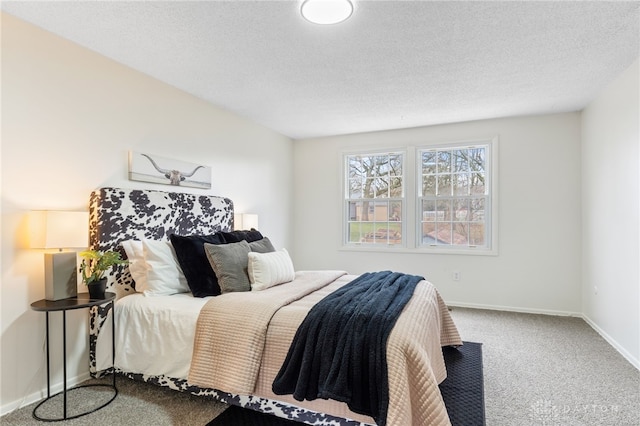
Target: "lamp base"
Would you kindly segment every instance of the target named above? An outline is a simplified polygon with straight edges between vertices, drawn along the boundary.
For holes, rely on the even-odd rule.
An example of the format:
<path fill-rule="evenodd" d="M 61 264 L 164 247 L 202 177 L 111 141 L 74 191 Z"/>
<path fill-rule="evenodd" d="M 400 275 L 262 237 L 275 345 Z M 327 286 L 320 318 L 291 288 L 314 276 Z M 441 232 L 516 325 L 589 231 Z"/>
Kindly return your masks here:
<path fill-rule="evenodd" d="M 49 253 L 45 254 L 45 299 L 51 301 L 55 301 L 77 296 L 77 283 L 76 256 L 76 252 L 66 252 L 62 253 Z"/>

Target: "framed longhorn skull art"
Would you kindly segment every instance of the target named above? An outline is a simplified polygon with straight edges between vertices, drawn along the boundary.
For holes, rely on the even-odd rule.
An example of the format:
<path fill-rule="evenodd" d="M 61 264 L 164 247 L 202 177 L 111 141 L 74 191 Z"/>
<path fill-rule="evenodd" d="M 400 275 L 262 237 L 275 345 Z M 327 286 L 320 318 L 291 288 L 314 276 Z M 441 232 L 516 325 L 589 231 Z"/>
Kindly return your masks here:
<path fill-rule="evenodd" d="M 155 155 L 129 151 L 129 179 L 132 180 L 187 187 L 192 187 L 206 189 L 211 189 L 211 167 L 162 157 Z"/>

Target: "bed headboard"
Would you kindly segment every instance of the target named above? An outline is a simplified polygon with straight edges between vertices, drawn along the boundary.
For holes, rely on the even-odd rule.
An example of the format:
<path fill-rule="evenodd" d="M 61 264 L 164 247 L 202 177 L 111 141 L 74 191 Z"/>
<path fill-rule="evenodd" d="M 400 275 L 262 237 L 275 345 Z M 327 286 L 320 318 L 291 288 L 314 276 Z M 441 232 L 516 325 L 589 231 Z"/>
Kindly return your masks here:
<path fill-rule="evenodd" d="M 89 210 L 90 214 L 89 230 L 90 234 L 90 248 L 100 250 L 119 250 L 125 256 L 121 243 L 126 240 L 137 239 L 169 240 L 169 235 L 212 234 L 219 231 L 231 231 L 233 227 L 233 204 L 231 200 L 223 197 L 151 190 L 108 188 L 99 188 L 91 193 Z M 101 328 L 108 316 L 112 305 L 90 307 L 89 368 L 92 376 L 99 377 L 105 373 L 96 371 L 96 340 Z M 134 292 L 134 287 L 128 266 L 118 264 L 107 272 L 107 291 L 115 292 L 118 298 Z"/>
<path fill-rule="evenodd" d="M 90 248 L 100 250 L 119 250 L 125 256 L 121 243 L 126 240 L 137 239 L 169 240 L 169 235 L 211 234 L 221 231 L 231 231 L 233 227 L 233 204 L 231 200 L 223 197 L 151 190 L 111 188 L 99 188 L 92 192 L 90 198 Z M 115 291 L 118 298 L 133 292 L 133 282 L 127 265 L 119 265 L 110 269 L 107 276 L 108 280 L 107 287 L 108 291 Z"/>

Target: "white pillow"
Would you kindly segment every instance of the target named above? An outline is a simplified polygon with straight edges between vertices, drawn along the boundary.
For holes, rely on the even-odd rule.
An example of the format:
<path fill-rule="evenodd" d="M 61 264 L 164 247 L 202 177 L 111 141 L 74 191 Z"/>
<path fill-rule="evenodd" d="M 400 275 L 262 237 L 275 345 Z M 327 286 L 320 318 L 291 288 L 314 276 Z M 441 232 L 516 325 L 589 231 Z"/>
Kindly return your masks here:
<path fill-rule="evenodd" d="M 125 251 L 128 261 L 129 270 L 132 277 L 135 282 L 135 288 L 137 292 L 143 292 L 147 287 L 147 265 L 144 256 L 142 241 L 133 240 L 122 241 L 122 246 Z"/>
<path fill-rule="evenodd" d="M 267 253 L 249 252 L 248 257 L 248 273 L 251 284 L 251 291 L 257 291 L 262 290 L 283 283 L 292 281 L 295 276 L 295 270 L 291 259 L 286 249 L 281 249 L 283 250 Z"/>
<path fill-rule="evenodd" d="M 180 267 L 171 243 L 167 241 L 142 240 L 142 242 L 145 259 L 147 266 L 147 285 L 144 291 L 145 296 L 169 295 L 179 293 L 190 292 L 187 281 Z"/>

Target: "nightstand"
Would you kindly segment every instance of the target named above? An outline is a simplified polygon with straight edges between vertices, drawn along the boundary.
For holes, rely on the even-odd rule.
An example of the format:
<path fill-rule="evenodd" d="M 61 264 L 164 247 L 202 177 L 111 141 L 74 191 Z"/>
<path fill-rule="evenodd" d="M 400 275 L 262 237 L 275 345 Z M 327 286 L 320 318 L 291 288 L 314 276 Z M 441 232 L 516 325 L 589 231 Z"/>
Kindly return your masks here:
<path fill-rule="evenodd" d="M 106 406 L 112 402 L 117 395 L 115 367 L 115 322 L 113 313 L 116 294 L 107 292 L 104 299 L 91 299 L 88 293 L 80 293 L 75 297 L 54 301 L 50 301 L 43 299 L 35 302 L 31 304 L 31 308 L 36 311 L 46 312 L 46 337 L 47 359 L 47 398 L 39 403 L 34 409 L 32 413 L 35 419 L 45 421 L 59 421 L 77 418 L 94 412 Z M 111 304 L 112 316 L 112 336 L 113 347 L 112 351 L 113 379 L 113 384 L 96 384 L 82 385 L 67 389 L 66 332 L 66 311 L 91 307 L 104 304 Z M 63 350 L 63 390 L 54 395 L 50 394 L 50 377 L 49 312 L 62 311 Z M 97 407 L 85 412 L 71 416 L 67 416 L 67 393 L 72 390 L 87 387 L 97 387 L 102 386 L 113 388 L 114 395 L 105 403 Z M 63 395 L 63 417 L 59 418 L 44 418 L 37 415 L 36 412 L 39 407 L 47 401 L 62 393 Z"/>

